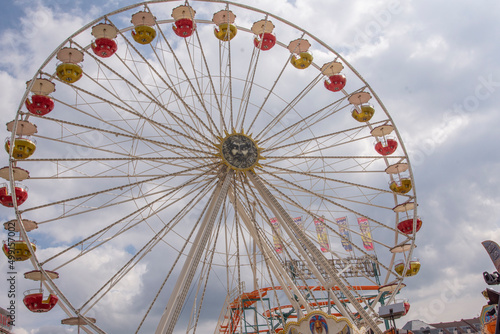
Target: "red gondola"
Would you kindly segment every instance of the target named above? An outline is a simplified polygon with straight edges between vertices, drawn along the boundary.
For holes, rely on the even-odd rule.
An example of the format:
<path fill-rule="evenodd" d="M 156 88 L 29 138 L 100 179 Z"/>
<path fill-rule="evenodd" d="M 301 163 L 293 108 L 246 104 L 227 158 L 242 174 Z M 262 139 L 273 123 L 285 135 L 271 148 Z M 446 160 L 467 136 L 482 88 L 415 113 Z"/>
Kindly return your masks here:
<path fill-rule="evenodd" d="M 0 185 L 0 203 L 5 206 L 8 207 L 13 207 L 13 198 L 11 194 L 9 193 L 8 188 L 6 184 L 2 184 L 4 185 Z M 20 185 L 16 185 L 15 190 L 16 202 L 18 206 L 22 204 L 27 200 L 28 196 L 28 191 L 27 187 Z"/>
<path fill-rule="evenodd" d="M 33 95 L 31 98 L 31 102 L 29 98 L 25 101 L 25 103 L 26 107 L 30 113 L 41 116 L 45 115 L 52 111 L 54 108 L 54 103 L 53 99 L 48 96 L 44 95 Z"/>
<path fill-rule="evenodd" d="M 274 47 L 276 43 L 276 37 L 272 30 L 276 27 L 269 19 L 264 19 L 253 23 L 251 30 L 255 35 L 254 42 L 254 46 L 259 49 L 263 51 L 267 51 Z"/>
<path fill-rule="evenodd" d="M 45 300 L 41 289 L 36 289 L 34 290 L 29 290 L 25 292 L 25 296 L 23 299 L 24 304 L 30 311 L 39 313 L 43 312 L 47 312 L 51 310 L 58 302 L 58 297 L 54 294 L 50 294 Z"/>
<path fill-rule="evenodd" d="M 408 218 L 410 219 L 405 219 L 401 221 L 397 224 L 397 227 L 401 232 L 406 234 L 410 234 L 414 233 L 413 226 L 414 225 L 413 218 Z M 417 223 L 415 233 L 419 231 L 422 225 L 422 220 L 418 218 L 417 219 Z"/>
<path fill-rule="evenodd" d="M 111 57 L 118 49 L 116 41 L 114 40 L 117 36 L 117 29 L 113 25 L 105 23 L 100 23 L 92 27 L 92 35 L 96 38 L 91 45 L 93 52 L 100 57 L 105 58 Z"/>
<path fill-rule="evenodd" d="M 375 145 L 375 149 L 379 154 L 384 155 L 384 156 L 389 155 L 395 152 L 398 146 L 397 140 L 393 139 L 387 139 L 384 141 L 377 141 Z"/>
<path fill-rule="evenodd" d="M 324 82 L 325 88 L 326 88 L 331 91 L 336 92 L 341 90 L 345 87 L 346 83 L 346 79 L 345 75 L 339 73 L 331 76 L 326 80 Z"/>
<path fill-rule="evenodd" d="M 113 39 L 105 38 L 97 38 L 91 46 L 95 54 L 103 58 L 107 58 L 113 55 L 117 50 L 118 49 L 117 44 Z"/>
<path fill-rule="evenodd" d="M 193 21 L 189 19 L 184 18 L 184 19 L 177 20 L 172 27 L 176 35 L 180 37 L 186 38 L 192 35 L 195 29 L 195 25 Z"/>
<path fill-rule="evenodd" d="M 175 34 L 180 37 L 186 38 L 191 36 L 196 29 L 196 25 L 194 21 L 194 17 L 196 13 L 192 7 L 184 5 L 182 5 L 173 9 L 171 16 L 173 17 L 175 22 L 172 27 Z"/>
<path fill-rule="evenodd" d="M 255 47 L 259 48 L 264 51 L 269 50 L 274 46 L 276 42 L 276 38 L 274 34 L 270 33 L 263 33 L 254 38 L 254 43 Z"/>

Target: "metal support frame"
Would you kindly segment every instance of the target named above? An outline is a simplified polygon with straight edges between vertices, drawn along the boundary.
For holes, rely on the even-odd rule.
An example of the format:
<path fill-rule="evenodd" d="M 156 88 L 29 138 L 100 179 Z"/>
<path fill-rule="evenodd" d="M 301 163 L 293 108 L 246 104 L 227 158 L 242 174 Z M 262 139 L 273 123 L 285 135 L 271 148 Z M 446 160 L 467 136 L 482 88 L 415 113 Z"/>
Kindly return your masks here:
<path fill-rule="evenodd" d="M 234 170 L 229 170 L 225 175 L 223 181 L 218 183 L 217 187 L 212 197 L 211 202 L 192 245 L 183 267 L 180 273 L 166 307 L 156 330 L 155 334 L 172 334 L 179 317 L 197 268 L 200 262 L 200 258 L 206 249 L 206 245 L 211 234 L 216 218 L 218 215 L 223 201 L 226 196 L 234 174 Z"/>
<path fill-rule="evenodd" d="M 339 308 L 340 313 L 348 319 L 356 326 L 356 323 L 353 318 L 353 314 L 346 309 L 335 294 L 332 292 L 331 288 L 336 285 L 340 291 L 349 301 L 369 327 L 373 330 L 375 334 L 381 334 L 382 332 L 374 321 L 363 307 L 359 304 L 354 296 L 339 276 L 338 272 L 327 260 L 324 256 L 317 248 L 294 223 L 290 216 L 265 186 L 257 175 L 251 172 L 247 172 L 247 175 L 273 212 L 281 222 L 283 228 L 311 268 L 315 274 L 317 279 L 327 288 L 331 297 Z M 327 274 L 330 281 L 326 282 L 320 272 L 322 270 Z"/>

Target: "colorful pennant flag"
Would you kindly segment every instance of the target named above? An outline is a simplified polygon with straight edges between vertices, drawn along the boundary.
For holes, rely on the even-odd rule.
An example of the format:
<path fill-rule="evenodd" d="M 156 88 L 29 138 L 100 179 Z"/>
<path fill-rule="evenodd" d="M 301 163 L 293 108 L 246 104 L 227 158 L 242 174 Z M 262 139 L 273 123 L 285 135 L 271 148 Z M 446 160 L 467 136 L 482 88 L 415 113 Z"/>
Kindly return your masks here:
<path fill-rule="evenodd" d="M 318 218 L 320 219 L 315 219 L 314 222 L 316 229 L 319 245 L 320 243 L 321 250 L 322 252 L 326 252 L 330 250 L 328 236 L 325 225 L 324 224 L 324 219 L 322 218 Z"/>
<path fill-rule="evenodd" d="M 371 236 L 371 232 L 368 219 L 363 217 L 358 217 L 358 222 L 362 236 L 363 245 L 366 250 L 370 251 L 374 250 L 374 248 Z"/>
<path fill-rule="evenodd" d="M 302 232 L 304 232 L 304 228 L 302 220 L 302 216 L 298 216 L 300 217 L 297 217 L 293 219 L 294 221 Z"/>
<path fill-rule="evenodd" d="M 349 230 L 347 228 L 347 217 L 343 217 L 341 218 L 337 218 L 336 221 L 339 227 L 339 232 L 342 237 L 343 237 L 341 241 L 342 245 L 346 251 L 352 251 L 351 239 Z"/>
<path fill-rule="evenodd" d="M 293 219 L 295 223 L 296 223 L 298 227 L 301 232 L 305 233 L 304 227 L 302 219 L 302 216 L 300 216 Z M 302 248 L 306 249 L 302 240 L 300 239 L 302 238 L 298 238 L 299 240 L 300 245 L 301 243 Z M 296 236 L 297 238 L 297 235 Z"/>
<path fill-rule="evenodd" d="M 278 254 L 281 254 L 283 250 L 283 246 L 281 236 L 281 230 L 277 218 L 272 218 L 271 217 L 270 222 L 273 228 L 273 241 L 275 249 Z"/>

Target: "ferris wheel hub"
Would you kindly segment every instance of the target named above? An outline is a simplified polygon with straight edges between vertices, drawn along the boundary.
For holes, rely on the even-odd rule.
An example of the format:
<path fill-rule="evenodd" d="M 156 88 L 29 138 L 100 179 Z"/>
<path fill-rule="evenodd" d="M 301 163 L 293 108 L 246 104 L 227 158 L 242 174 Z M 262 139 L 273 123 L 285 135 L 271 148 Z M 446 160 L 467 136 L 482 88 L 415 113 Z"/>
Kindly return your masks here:
<path fill-rule="evenodd" d="M 258 147 L 256 141 L 251 138 L 251 136 L 247 135 L 242 131 L 238 133 L 234 131 L 230 134 L 226 133 L 226 138 L 219 138 L 220 144 L 218 145 L 219 151 L 218 155 L 221 159 L 223 164 L 236 171 L 254 171 L 255 167 L 259 166 L 259 160 L 263 159 L 260 154 L 262 149 Z"/>

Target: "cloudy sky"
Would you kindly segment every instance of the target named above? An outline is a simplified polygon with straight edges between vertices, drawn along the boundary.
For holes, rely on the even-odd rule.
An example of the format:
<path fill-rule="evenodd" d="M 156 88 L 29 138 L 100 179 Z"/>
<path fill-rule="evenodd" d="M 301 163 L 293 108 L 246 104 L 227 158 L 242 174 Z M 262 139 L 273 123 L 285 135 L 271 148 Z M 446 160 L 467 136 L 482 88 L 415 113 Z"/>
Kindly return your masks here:
<path fill-rule="evenodd" d="M 500 5 L 499 1 L 485 0 L 472 4 L 467 1 L 368 1 L 306 0 L 284 1 L 253 0 L 237 1 L 277 15 L 303 28 L 342 54 L 370 84 L 384 103 L 397 127 L 410 157 L 418 200 L 418 212 L 423 221 L 423 229 L 418 233 L 415 254 L 423 265 L 418 275 L 407 279 L 404 295 L 411 303 L 410 313 L 398 322 L 402 326 L 406 321 L 417 319 L 430 323 L 451 321 L 478 316 L 485 301 L 480 292 L 487 287 L 482 278 L 482 271 L 492 272 L 494 268 L 480 242 L 487 240 L 500 241 L 499 207 L 500 159 L 498 145 L 500 138 L 497 128 L 500 84 L 500 44 L 497 40 L 500 33 L 497 22 Z M 117 0 L 107 1 L 103 6 L 97 1 L 44 0 L 16 0 L 4 5 L 0 14 L 0 83 L 3 108 L 0 117 L 4 124 L 11 120 L 25 91 L 27 78 L 31 78 L 41 64 L 69 35 L 99 16 L 135 2 Z M 69 333 L 70 329 L 60 326 L 56 319 L 25 313 L 19 314 L 17 333 Z M 0 215 L 4 220 L 13 219 L 7 209 L 0 209 Z M 0 300 L 4 308 L 7 302 L 6 293 L 1 292 Z M 4 260 L 1 264 L 2 273 L 7 270 Z"/>

